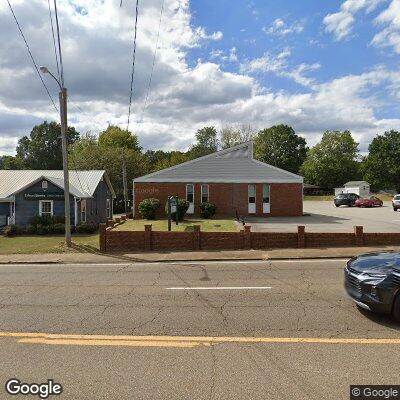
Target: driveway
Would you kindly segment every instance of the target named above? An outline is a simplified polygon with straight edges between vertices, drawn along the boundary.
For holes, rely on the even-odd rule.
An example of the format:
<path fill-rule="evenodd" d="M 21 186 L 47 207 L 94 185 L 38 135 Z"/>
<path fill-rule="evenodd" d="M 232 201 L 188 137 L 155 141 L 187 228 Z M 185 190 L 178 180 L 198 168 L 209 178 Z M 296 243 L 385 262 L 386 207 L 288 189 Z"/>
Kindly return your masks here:
<path fill-rule="evenodd" d="M 400 232 L 400 212 L 394 212 L 391 206 L 391 202 L 385 202 L 383 207 L 372 208 L 342 207 L 336 208 L 331 201 L 304 201 L 304 216 L 300 217 L 247 218 L 246 223 L 252 226 L 252 230 L 257 232 L 268 231 L 296 231 L 298 225 L 306 225 L 306 231 L 319 232 L 352 232 L 355 225 L 363 226 L 365 232 Z"/>

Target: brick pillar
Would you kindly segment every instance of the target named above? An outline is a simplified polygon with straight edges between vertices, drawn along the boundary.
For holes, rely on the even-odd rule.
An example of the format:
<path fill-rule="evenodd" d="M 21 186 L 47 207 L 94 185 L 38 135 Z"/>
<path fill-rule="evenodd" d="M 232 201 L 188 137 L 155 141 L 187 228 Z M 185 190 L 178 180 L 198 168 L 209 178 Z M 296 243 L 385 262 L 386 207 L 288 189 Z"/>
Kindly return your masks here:
<path fill-rule="evenodd" d="M 298 248 L 304 248 L 306 247 L 305 232 L 305 226 L 297 226 L 298 242 Z"/>
<path fill-rule="evenodd" d="M 152 226 L 151 224 L 149 225 L 145 225 L 145 250 L 147 251 L 151 251 L 152 249 Z"/>
<path fill-rule="evenodd" d="M 247 249 L 251 249 L 251 226 L 245 225 L 244 228 L 244 248 Z"/>
<path fill-rule="evenodd" d="M 124 215 L 121 216 L 121 221 L 124 221 L 122 222 L 126 221 L 126 216 Z"/>
<path fill-rule="evenodd" d="M 102 252 L 106 252 L 107 250 L 107 245 L 106 247 L 107 237 L 106 239 L 107 232 L 107 228 L 106 230 L 107 224 L 102 223 L 100 224 L 99 225 L 99 241 L 100 251 Z"/>
<path fill-rule="evenodd" d="M 194 251 L 202 249 L 201 248 L 201 241 L 200 234 L 201 236 L 200 226 L 198 225 L 194 225 L 193 228 L 193 249 Z"/>
<path fill-rule="evenodd" d="M 363 226 L 354 226 L 355 246 L 364 246 L 363 228 Z"/>

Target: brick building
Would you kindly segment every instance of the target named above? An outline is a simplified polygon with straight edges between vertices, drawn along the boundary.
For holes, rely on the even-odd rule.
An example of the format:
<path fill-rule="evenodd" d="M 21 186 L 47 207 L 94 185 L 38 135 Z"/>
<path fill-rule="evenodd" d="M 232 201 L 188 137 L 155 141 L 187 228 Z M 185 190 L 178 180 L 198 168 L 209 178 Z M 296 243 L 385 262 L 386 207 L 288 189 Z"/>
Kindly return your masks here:
<path fill-rule="evenodd" d="M 134 205 L 134 216 L 139 219 L 138 205 L 145 198 L 158 198 L 162 205 L 158 211 L 158 218 L 165 217 L 164 206 L 168 197 L 172 195 L 187 199 L 190 204 L 187 214 L 197 218 L 200 214 L 200 206 L 202 202 L 210 202 L 216 204 L 216 216 L 299 216 L 303 213 L 303 177 L 253 159 L 253 142 L 247 142 L 240 145 L 137 178 L 133 181 Z"/>

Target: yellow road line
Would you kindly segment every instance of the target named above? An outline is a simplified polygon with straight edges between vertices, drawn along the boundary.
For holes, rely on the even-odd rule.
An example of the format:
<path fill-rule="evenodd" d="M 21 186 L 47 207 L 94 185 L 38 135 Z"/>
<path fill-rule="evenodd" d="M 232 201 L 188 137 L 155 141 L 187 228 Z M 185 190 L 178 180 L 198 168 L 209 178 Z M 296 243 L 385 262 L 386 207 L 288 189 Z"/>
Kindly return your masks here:
<path fill-rule="evenodd" d="M 90 335 L 68 334 L 59 334 L 23 332 L 0 332 L 0 337 L 7 338 L 15 338 L 19 343 L 34 344 L 63 345 L 96 346 L 112 346 L 165 347 L 186 347 L 207 346 L 226 343 L 249 344 L 351 344 L 374 345 L 400 345 L 400 338 L 334 338 L 322 337 L 318 338 L 306 337 L 245 337 L 191 336 L 129 336 L 119 335 L 115 336 L 107 335 Z"/>

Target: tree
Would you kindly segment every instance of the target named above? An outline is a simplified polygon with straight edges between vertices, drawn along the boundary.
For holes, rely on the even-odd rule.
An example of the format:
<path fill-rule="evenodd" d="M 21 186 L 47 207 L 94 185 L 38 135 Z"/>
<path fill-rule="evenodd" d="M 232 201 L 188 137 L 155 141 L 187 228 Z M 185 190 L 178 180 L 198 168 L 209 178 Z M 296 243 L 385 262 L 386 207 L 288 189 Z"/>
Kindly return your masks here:
<path fill-rule="evenodd" d="M 189 158 L 193 159 L 209 154 L 216 152 L 218 148 L 217 129 L 213 126 L 208 126 L 210 127 L 205 127 L 198 130 L 195 135 L 196 139 L 196 144 L 192 146 L 189 150 Z"/>
<path fill-rule="evenodd" d="M 0 157 L 0 170 L 20 170 L 25 168 L 21 159 L 17 157 L 6 155 Z"/>
<path fill-rule="evenodd" d="M 304 176 L 306 182 L 312 184 L 327 188 L 339 187 L 348 181 L 359 178 L 358 161 L 358 145 L 353 138 L 350 131 L 327 131 L 324 133 L 321 141 L 308 151 L 307 157 L 300 169 L 300 173 Z"/>
<path fill-rule="evenodd" d="M 105 147 L 121 148 L 134 150 L 141 151 L 141 147 L 139 145 L 138 137 L 129 131 L 122 129 L 117 126 L 110 125 L 106 130 L 100 133 L 99 138 L 99 145 Z"/>
<path fill-rule="evenodd" d="M 121 149 L 119 148 L 100 145 L 98 139 L 90 133 L 85 135 L 79 140 L 72 144 L 69 149 L 70 157 L 70 168 L 80 170 L 103 169 L 107 172 L 114 189 L 119 196 L 123 195 L 122 163 L 121 162 Z M 127 182 L 131 183 L 134 178 L 148 173 L 148 166 L 146 157 L 138 151 L 129 148 L 124 150 L 127 175 Z M 131 185 L 127 186 L 130 190 Z"/>
<path fill-rule="evenodd" d="M 159 161 L 155 166 L 155 171 L 156 171 L 174 166 L 190 160 L 190 158 L 188 154 L 183 152 L 177 151 L 171 151 L 164 159 Z"/>
<path fill-rule="evenodd" d="M 59 123 L 46 121 L 41 124 L 34 127 L 31 132 L 29 137 L 25 136 L 20 139 L 16 148 L 17 156 L 16 156 L 23 164 L 26 169 L 42 169 L 46 170 L 59 169 L 63 169 L 62 156 L 61 131 L 61 127 Z M 67 140 L 69 144 L 74 143 L 79 137 L 79 133 L 72 127 L 68 127 L 67 132 Z"/>
<path fill-rule="evenodd" d="M 261 161 L 297 174 L 300 167 L 304 161 L 307 153 L 307 148 L 305 139 L 296 134 L 292 127 L 283 124 L 270 127 L 259 132 L 255 139 L 255 158 Z"/>
<path fill-rule="evenodd" d="M 379 135 L 374 138 L 369 146 L 369 155 L 363 160 L 362 169 L 365 181 L 366 180 L 373 186 L 380 189 L 396 189 L 398 193 L 400 190 L 400 132 L 394 130 L 390 130 L 381 135 Z"/>
<path fill-rule="evenodd" d="M 231 126 L 227 125 L 222 128 L 220 134 L 221 140 L 220 138 L 221 148 L 224 149 L 229 148 L 251 140 L 254 137 L 255 133 L 254 129 L 249 125 L 242 124 L 238 126 Z"/>

